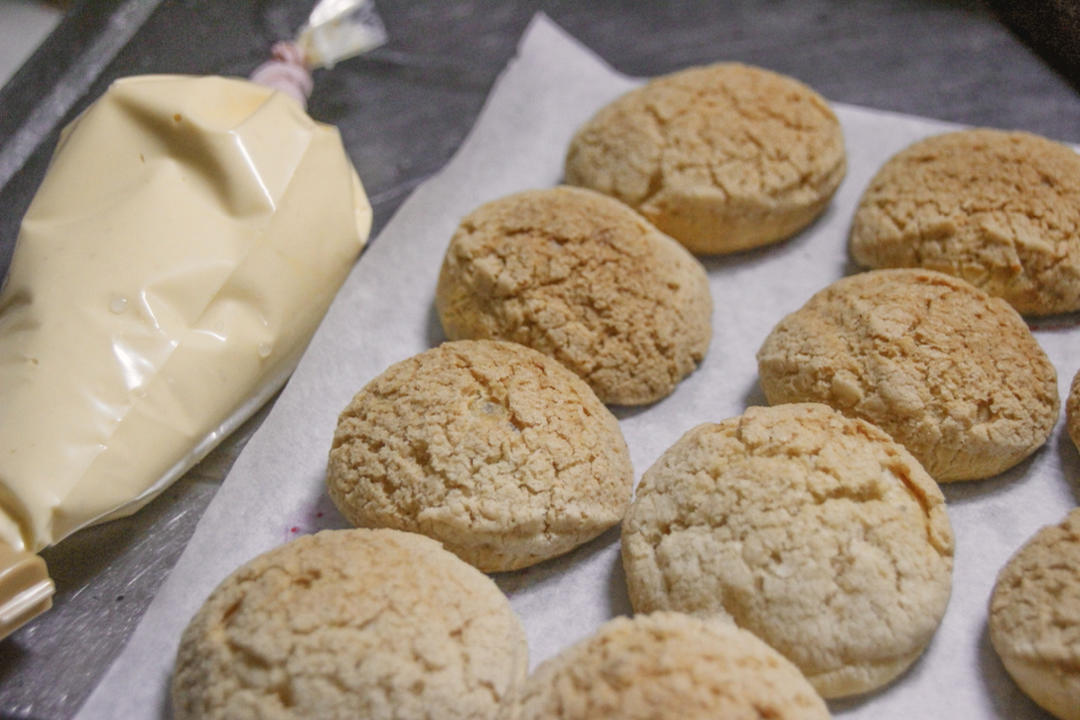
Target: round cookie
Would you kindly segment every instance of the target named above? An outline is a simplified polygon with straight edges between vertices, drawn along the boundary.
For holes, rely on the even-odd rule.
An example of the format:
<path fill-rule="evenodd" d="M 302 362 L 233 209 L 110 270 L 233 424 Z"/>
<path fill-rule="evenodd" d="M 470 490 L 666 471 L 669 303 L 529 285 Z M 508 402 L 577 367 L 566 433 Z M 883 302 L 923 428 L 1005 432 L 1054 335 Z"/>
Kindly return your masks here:
<path fill-rule="evenodd" d="M 512 718 L 527 669 L 527 648 L 523 630 L 506 599 L 491 580 L 423 536 L 388 530 L 337 530 L 304 537 L 266 553 L 238 569 L 214 590 L 182 635 L 172 682 L 172 710 L 176 720 L 240 718 L 359 718 L 404 720 L 408 718 Z"/>
<path fill-rule="evenodd" d="M 810 88 L 792 78 L 752 66 L 724 63 L 692 68 L 658 78 L 626 94 L 599 111 L 572 139 L 565 162 L 565 181 L 607 193 L 628 204 L 695 253 L 726 253 L 770 243 L 793 235 L 822 212 L 847 171 L 842 127 L 824 99 Z"/>
<path fill-rule="evenodd" d="M 518 344 L 488 340 L 449 342 L 393 365 L 359 392 L 341 414 L 329 458 L 327 484 L 330 497 L 345 516 L 356 526 L 385 527 L 421 533 L 441 541 L 447 549 L 485 572 L 512 571 L 564 553 L 620 522 L 630 501 L 633 475 L 629 454 L 616 419 L 581 379 L 549 357 Z"/>
<path fill-rule="evenodd" d="M 867 187 L 857 209 L 850 234 L 850 252 L 857 263 L 870 267 L 923 267 L 961 277 L 994 296 L 1004 298 L 1021 313 L 1038 315 L 1080 310 L 1080 157 L 1069 147 L 1029 133 L 980 129 L 941 134 L 915 143 L 886 162 Z"/>
<path fill-rule="evenodd" d="M 1066 403 L 1066 429 L 1075 446 L 1080 450 L 1080 371 L 1078 371 L 1072 381 Z"/>
<path fill-rule="evenodd" d="M 1080 720 L 1080 509 L 1074 509 L 1060 525 L 1044 527 L 1017 552 L 1000 572 L 990 601 L 989 630 L 992 644 L 1007 670 L 1020 688 L 1040 706 L 1062 720 Z"/>
<path fill-rule="evenodd" d="M 732 620 L 790 659 L 824 698 L 868 692 L 894 679 L 920 655 L 940 623 L 950 595 L 953 539 L 941 489 L 904 448 L 876 427 L 817 403 L 749 408 L 743 416 L 693 428 L 663 454 L 642 478 L 623 526 L 622 557 L 634 612 L 672 610 Z"/>
<path fill-rule="evenodd" d="M 521 192 L 486 204 L 464 218 L 449 244 L 438 281 L 435 303 L 444 329 L 450 339 L 501 339 L 521 343 L 552 356 L 585 379 L 604 403 L 632 405 L 651 403 L 668 395 L 704 358 L 711 335 L 712 302 L 705 270 L 686 250 L 648 224 L 626 206 L 603 195 L 579 188 L 559 188 Z"/>
<path fill-rule="evenodd" d="M 540 665 L 525 684 L 520 720 L 653 720 L 657 718 L 678 718 L 682 720 L 713 720 L 717 718 L 769 718 L 773 720 L 827 720 L 830 716 L 823 700 L 789 661 L 752 634 L 723 621 L 698 619 L 681 613 L 661 613 L 609 620 L 595 634 Z"/>
<path fill-rule="evenodd" d="M 963 280 L 932 271 L 903 269 L 871 271 L 843 278 L 813 296 L 802 308 L 784 318 L 771 332 L 757 354 L 761 385 L 770 404 L 797 402 L 823 402 L 851 416 L 860 417 L 878 425 L 909 450 L 938 482 L 985 478 L 1004 471 L 1028 456 L 1045 442 L 1058 416 L 1059 403 L 1055 370 L 1020 316 L 1003 300 L 992 298 Z"/>

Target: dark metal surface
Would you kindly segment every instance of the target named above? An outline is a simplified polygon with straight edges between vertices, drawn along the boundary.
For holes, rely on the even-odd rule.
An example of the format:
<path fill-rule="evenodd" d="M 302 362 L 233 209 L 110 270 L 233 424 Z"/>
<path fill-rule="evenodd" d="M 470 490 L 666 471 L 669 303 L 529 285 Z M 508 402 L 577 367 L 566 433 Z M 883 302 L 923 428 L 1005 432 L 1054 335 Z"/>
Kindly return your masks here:
<path fill-rule="evenodd" d="M 1025 129 L 1070 142 L 1080 141 L 1080 94 L 998 21 L 989 7 L 973 0 L 742 0 L 727 2 L 508 1 L 434 2 L 377 0 L 391 40 L 381 49 L 318 73 L 309 112 L 318 120 L 337 124 L 374 204 L 376 234 L 413 187 L 443 166 L 467 134 L 491 86 L 533 13 L 540 9 L 624 73 L 648 76 L 714 60 L 739 60 L 793 75 L 833 100 L 978 125 Z M 213 1 L 209 0 L 95 0 L 78 4 L 0 95 L 0 269 L 6 269 L 21 217 L 43 175 L 60 128 L 118 76 L 154 72 L 246 75 L 267 56 L 273 41 L 291 36 L 307 16 L 312 0 Z M 0 643 L 0 716 L 61 719 L 74 713 L 120 649 L 175 560 L 228 468 L 263 416 L 262 412 L 166 493 L 135 516 L 84 531 L 43 553 L 59 587 L 54 610 Z"/>

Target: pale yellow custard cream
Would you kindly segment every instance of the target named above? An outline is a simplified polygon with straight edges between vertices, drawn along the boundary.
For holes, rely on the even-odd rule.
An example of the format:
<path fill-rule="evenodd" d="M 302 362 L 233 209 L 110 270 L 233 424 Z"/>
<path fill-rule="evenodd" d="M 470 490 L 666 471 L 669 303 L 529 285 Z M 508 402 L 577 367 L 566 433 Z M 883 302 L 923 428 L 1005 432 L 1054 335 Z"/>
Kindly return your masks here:
<path fill-rule="evenodd" d="M 8 276 L 0 293 L 0 542 L 32 553 L 95 521 L 133 512 L 186 470 L 280 387 L 295 364 L 366 240 L 372 211 L 335 128 L 312 121 L 291 98 L 246 81 L 210 77 L 146 76 L 119 80 L 64 131 L 46 176 L 23 221 Z"/>

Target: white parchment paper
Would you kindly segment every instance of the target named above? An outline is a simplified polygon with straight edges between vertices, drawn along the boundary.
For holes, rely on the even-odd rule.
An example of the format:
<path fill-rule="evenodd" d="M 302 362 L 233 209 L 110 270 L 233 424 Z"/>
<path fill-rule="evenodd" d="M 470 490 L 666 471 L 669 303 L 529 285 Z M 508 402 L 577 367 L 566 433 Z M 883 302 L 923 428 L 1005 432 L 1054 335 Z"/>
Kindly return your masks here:
<path fill-rule="evenodd" d="M 345 525 L 323 491 L 326 458 L 338 414 L 355 392 L 390 365 L 444 340 L 432 303 L 437 275 L 445 247 L 460 218 L 481 203 L 518 190 L 556 185 L 561 177 L 563 154 L 573 131 L 602 106 L 638 82 L 617 74 L 540 14 L 529 26 L 516 56 L 498 80 L 472 133 L 445 170 L 418 188 L 357 265 L 272 412 L 244 449 L 201 521 L 189 545 L 126 647 L 81 711 L 79 718 L 154 718 L 168 716 L 168 683 L 180 632 L 214 586 L 239 565 L 301 533 Z M 845 241 L 853 208 L 870 177 L 887 157 L 922 136 L 953 129 L 944 123 L 845 106 L 835 106 L 846 135 L 850 169 L 828 212 L 799 236 L 769 248 L 706 261 L 715 306 L 713 340 L 703 366 L 666 399 L 650 407 L 619 413 L 638 477 L 679 436 L 694 425 L 739 415 L 749 405 L 766 403 L 757 383 L 755 352 L 776 322 L 826 285 L 851 271 Z M 996 479 L 944 487 L 957 542 L 953 593 L 947 614 L 928 651 L 904 676 L 887 688 L 859 699 L 830 703 L 835 716 L 846 718 L 1049 718 L 1017 691 L 991 650 L 986 631 L 986 606 L 998 568 L 1039 526 L 1060 521 L 1077 502 L 1080 461 L 1060 423 L 1052 439 L 1032 458 Z M 617 615 L 630 613 L 618 551 L 617 529 L 567 555 L 527 570 L 495 577 L 526 626 L 533 666 Z M 1080 361 L 1080 330 L 1057 318 L 1035 333 L 1058 369 L 1062 397 Z"/>

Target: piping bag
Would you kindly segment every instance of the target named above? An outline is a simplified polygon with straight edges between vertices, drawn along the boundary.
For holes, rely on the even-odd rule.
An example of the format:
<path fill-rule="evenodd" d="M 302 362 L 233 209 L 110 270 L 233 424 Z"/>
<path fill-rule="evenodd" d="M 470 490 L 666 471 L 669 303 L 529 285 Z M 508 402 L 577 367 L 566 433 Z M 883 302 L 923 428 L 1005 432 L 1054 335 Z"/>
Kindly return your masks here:
<path fill-rule="evenodd" d="M 38 551 L 86 526 L 135 512 L 177 479 L 275 394 L 287 379 L 367 239 L 373 212 L 335 127 L 314 122 L 302 109 L 312 86 L 310 71 L 382 44 L 386 34 L 369 0 L 329 0 L 318 4 L 295 43 L 281 43 L 250 81 L 217 77 L 143 76 L 118 80 L 63 131 L 45 177 L 21 223 L 9 272 L 0 291 L 0 639 L 50 606 L 54 587 Z"/>

